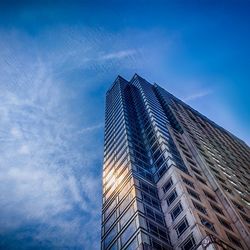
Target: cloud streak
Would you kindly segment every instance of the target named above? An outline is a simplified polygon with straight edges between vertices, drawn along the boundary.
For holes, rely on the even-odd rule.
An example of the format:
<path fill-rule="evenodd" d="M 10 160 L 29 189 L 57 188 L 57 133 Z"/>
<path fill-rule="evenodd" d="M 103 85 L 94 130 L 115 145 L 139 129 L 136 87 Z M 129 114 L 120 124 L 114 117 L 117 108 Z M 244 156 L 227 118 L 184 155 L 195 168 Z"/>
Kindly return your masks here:
<path fill-rule="evenodd" d="M 80 133 L 92 132 L 93 131 L 100 129 L 104 127 L 104 124 L 102 123 L 99 124 L 87 127 L 84 128 L 80 130 Z"/>
<path fill-rule="evenodd" d="M 213 91 L 211 90 L 204 90 L 197 92 L 188 96 L 183 98 L 182 100 L 186 102 L 189 101 L 193 101 L 207 96 L 213 93 Z"/>
<path fill-rule="evenodd" d="M 129 56 L 132 56 L 137 54 L 137 51 L 135 50 L 123 50 L 115 52 L 111 53 L 108 53 L 104 55 L 99 58 L 101 60 L 119 59 L 125 58 Z"/>

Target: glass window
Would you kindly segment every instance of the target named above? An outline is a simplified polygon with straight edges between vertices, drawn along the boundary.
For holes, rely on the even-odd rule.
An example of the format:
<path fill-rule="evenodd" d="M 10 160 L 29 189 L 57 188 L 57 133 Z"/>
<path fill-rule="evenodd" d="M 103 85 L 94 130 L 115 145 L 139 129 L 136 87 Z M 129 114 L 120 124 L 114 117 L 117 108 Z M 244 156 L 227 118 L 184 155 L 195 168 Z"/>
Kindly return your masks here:
<path fill-rule="evenodd" d="M 184 242 L 181 247 L 181 250 L 192 250 L 196 245 L 193 235 L 190 235 Z"/>
<path fill-rule="evenodd" d="M 176 190 L 173 190 L 170 194 L 166 199 L 168 205 L 171 205 L 173 202 L 177 197 L 178 196 Z"/>
<path fill-rule="evenodd" d="M 232 194 L 232 190 L 230 189 L 226 186 L 221 184 L 221 185 L 225 191 L 226 190 L 228 193 Z"/>
<path fill-rule="evenodd" d="M 221 208 L 214 204 L 210 202 L 209 202 L 211 206 L 213 209 L 214 210 L 219 213 L 219 214 L 224 215 L 223 210 Z"/>
<path fill-rule="evenodd" d="M 166 193 L 171 187 L 173 184 L 172 178 L 170 178 L 163 187 L 163 191 Z"/>
<path fill-rule="evenodd" d="M 135 221 L 134 219 L 131 223 L 125 230 L 121 235 L 121 243 L 123 247 L 131 237 L 132 237 L 136 230 L 136 228 L 137 230 Z"/>
<path fill-rule="evenodd" d="M 178 224 L 175 228 L 178 238 L 179 237 L 184 233 L 189 226 L 188 222 L 185 216 L 183 220 L 182 218 L 182 221 L 178 223 Z"/>
<path fill-rule="evenodd" d="M 120 224 L 122 228 L 126 222 L 131 218 L 134 213 L 134 206 L 132 205 L 125 213 L 120 220 Z"/>
<path fill-rule="evenodd" d="M 202 175 L 200 171 L 197 169 L 191 166 L 191 169 L 196 173 L 200 175 Z"/>
<path fill-rule="evenodd" d="M 161 227 L 159 227 L 159 226 L 148 221 L 148 228 L 149 232 L 156 236 L 157 237 L 163 240 L 167 240 L 168 238 L 168 236 L 166 232 L 166 229 L 161 229 Z"/>
<path fill-rule="evenodd" d="M 190 164 L 195 165 L 196 165 L 196 163 L 190 159 L 187 158 L 187 160 Z"/>
<path fill-rule="evenodd" d="M 150 218 L 159 223 L 160 224 L 165 225 L 163 216 L 152 209 L 146 206 L 144 206 L 146 215 Z"/>
<path fill-rule="evenodd" d="M 128 205 L 133 198 L 132 192 L 131 194 L 130 192 L 127 197 L 124 199 L 120 205 L 120 213 L 122 213 Z"/>
<path fill-rule="evenodd" d="M 183 210 L 183 208 L 180 202 L 173 208 L 174 209 L 170 212 L 173 222 Z"/>
<path fill-rule="evenodd" d="M 156 168 L 160 168 L 161 166 L 164 162 L 165 158 L 162 156 L 157 160 L 158 161 L 154 164 L 158 167 Z"/>
<path fill-rule="evenodd" d="M 226 181 L 220 177 L 216 175 L 216 178 L 222 183 L 226 184 Z"/>
<path fill-rule="evenodd" d="M 248 223 L 250 224 L 250 218 L 245 215 L 241 213 L 240 213 L 242 218 Z"/>
<path fill-rule="evenodd" d="M 192 202 L 195 208 L 201 212 L 202 213 L 206 215 L 207 215 L 207 211 L 206 211 L 205 207 L 204 207 L 198 203 L 193 201 L 192 199 Z"/>
<path fill-rule="evenodd" d="M 116 205 L 116 199 L 113 200 L 113 201 L 108 207 L 104 214 L 105 220 L 114 208 Z"/>
<path fill-rule="evenodd" d="M 154 239 L 151 238 L 151 244 L 153 248 L 153 249 L 162 250 L 167 250 L 170 249 L 166 247 L 163 243 L 159 242 Z M 170 244 L 170 243 L 168 240 L 167 242 Z"/>
<path fill-rule="evenodd" d="M 188 193 L 196 199 L 200 201 L 201 200 L 199 194 L 192 190 L 188 188 L 187 189 Z"/>
<path fill-rule="evenodd" d="M 244 207 L 238 203 L 234 201 L 232 201 L 235 206 L 240 210 L 243 212 L 245 212 Z"/>
<path fill-rule="evenodd" d="M 160 210 L 160 204 L 158 200 L 153 198 L 150 196 L 142 192 L 141 191 L 143 201 L 144 201 L 148 204 Z"/>
<path fill-rule="evenodd" d="M 230 223 L 229 223 L 225 220 L 218 216 L 217 217 L 218 219 L 221 224 L 226 228 L 232 231 L 233 231 L 232 227 L 231 227 Z"/>
<path fill-rule="evenodd" d="M 241 244 L 239 239 L 232 235 L 228 233 L 227 234 L 228 238 L 230 241 L 231 242 L 235 245 L 241 248 L 242 250 L 243 248 Z"/>
<path fill-rule="evenodd" d="M 146 179 L 150 181 L 153 181 L 153 178 L 151 173 L 144 169 L 138 166 L 136 166 L 137 168 L 138 173 L 144 177 Z"/>
<path fill-rule="evenodd" d="M 212 167 L 210 167 L 211 170 L 217 174 L 220 175 L 220 172 L 215 169 Z"/>
<path fill-rule="evenodd" d="M 104 226 L 105 230 L 106 233 L 108 230 L 114 222 L 116 218 L 116 210 L 107 221 Z"/>
<path fill-rule="evenodd" d="M 151 195 L 156 197 L 158 196 L 156 188 L 153 187 L 141 181 L 140 182 L 140 186 L 142 190 Z"/>
<path fill-rule="evenodd" d="M 165 162 L 161 167 L 158 172 L 158 174 L 159 180 L 161 178 L 168 168 L 167 164 Z"/>
<path fill-rule="evenodd" d="M 208 192 L 204 190 L 203 191 L 206 196 L 207 197 L 212 200 L 215 201 L 216 201 L 216 197 Z"/>
<path fill-rule="evenodd" d="M 245 198 L 241 197 L 241 199 L 246 205 L 250 206 L 250 201 L 246 200 Z"/>
<path fill-rule="evenodd" d="M 183 177 L 182 178 L 183 182 L 191 187 L 195 189 L 193 182 Z"/>
<path fill-rule="evenodd" d="M 114 227 L 108 234 L 105 238 L 104 242 L 105 248 L 108 246 L 115 237 L 117 234 L 117 225 L 114 226 Z"/>
<path fill-rule="evenodd" d="M 161 150 L 159 148 L 153 155 L 154 160 L 156 161 L 161 154 Z"/>
<path fill-rule="evenodd" d="M 206 181 L 202 178 L 196 175 L 195 175 L 197 179 L 198 180 L 202 183 L 206 185 L 207 185 Z"/>
<path fill-rule="evenodd" d="M 120 200 L 127 194 L 129 189 L 130 189 L 131 185 L 131 182 L 129 181 L 122 189 L 120 192 L 119 196 L 119 200 Z"/>
<path fill-rule="evenodd" d="M 203 225 L 214 232 L 216 232 L 214 227 L 213 223 L 206 219 L 207 218 L 201 217 L 200 218 L 201 224 Z"/>
<path fill-rule="evenodd" d="M 118 242 L 116 240 L 115 243 L 108 249 L 111 250 L 118 250 Z"/>
<path fill-rule="evenodd" d="M 128 248 L 127 246 L 125 250 L 132 250 L 137 249 L 138 245 L 137 236 L 128 246 Z"/>

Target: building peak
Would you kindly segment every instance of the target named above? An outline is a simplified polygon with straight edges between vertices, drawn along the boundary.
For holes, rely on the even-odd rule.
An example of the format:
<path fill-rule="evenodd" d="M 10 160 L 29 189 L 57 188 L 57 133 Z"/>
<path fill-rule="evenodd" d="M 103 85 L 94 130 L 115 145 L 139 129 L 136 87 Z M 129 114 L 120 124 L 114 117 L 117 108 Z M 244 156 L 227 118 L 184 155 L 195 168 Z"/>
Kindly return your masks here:
<path fill-rule="evenodd" d="M 127 81 L 125 78 L 120 75 L 118 75 L 115 81 L 119 80 L 123 80 Z"/>

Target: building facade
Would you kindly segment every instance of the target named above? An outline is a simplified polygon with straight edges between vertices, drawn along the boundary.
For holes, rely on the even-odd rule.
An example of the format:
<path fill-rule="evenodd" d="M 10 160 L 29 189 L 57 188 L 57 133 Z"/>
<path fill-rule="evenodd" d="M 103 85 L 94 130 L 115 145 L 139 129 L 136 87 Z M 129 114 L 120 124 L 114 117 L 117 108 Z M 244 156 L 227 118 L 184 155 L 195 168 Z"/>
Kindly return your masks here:
<path fill-rule="evenodd" d="M 157 85 L 153 85 L 136 74 L 129 82 L 118 76 L 106 95 L 103 177 L 102 239 L 101 246 L 102 250 L 110 250 L 123 249 L 130 250 L 143 249 L 152 250 L 179 249 L 183 250 L 200 249 L 249 249 L 250 241 L 250 148 L 242 141 Z"/>

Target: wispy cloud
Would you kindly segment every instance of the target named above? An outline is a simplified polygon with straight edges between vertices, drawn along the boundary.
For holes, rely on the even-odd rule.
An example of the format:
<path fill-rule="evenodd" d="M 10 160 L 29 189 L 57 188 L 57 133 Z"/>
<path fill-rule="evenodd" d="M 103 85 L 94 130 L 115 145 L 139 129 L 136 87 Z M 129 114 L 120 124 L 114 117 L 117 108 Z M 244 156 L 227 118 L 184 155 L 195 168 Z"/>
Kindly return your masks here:
<path fill-rule="evenodd" d="M 45 54 L 54 63 L 55 59 L 58 65 L 57 73 L 61 73 L 62 65 L 64 69 L 64 72 L 73 70 L 80 67 L 82 71 L 89 71 L 101 73 L 106 73 L 115 69 L 116 71 L 122 66 L 128 68 L 135 68 L 143 62 L 141 48 L 132 44 L 127 44 L 128 34 L 119 34 L 115 35 L 99 29 L 94 29 L 84 28 L 80 30 L 73 28 L 65 28 L 62 30 L 56 31 L 58 35 L 57 53 L 49 51 L 49 55 Z M 50 36 L 54 37 L 54 32 L 52 29 L 51 33 L 45 34 L 49 37 Z"/>
<path fill-rule="evenodd" d="M 183 98 L 181 99 L 184 101 L 191 101 L 205 97 L 213 93 L 213 91 L 211 90 L 203 90 L 201 91 L 200 91 L 190 95 Z"/>
<path fill-rule="evenodd" d="M 99 124 L 87 127 L 84 128 L 79 131 L 80 133 L 91 132 L 99 129 L 104 127 L 104 124 L 103 123 L 99 123 Z"/>
<path fill-rule="evenodd" d="M 70 104 L 78 93 L 67 90 L 65 83 L 57 79 L 55 73 L 60 60 L 53 55 L 49 65 L 36 55 L 35 57 L 24 51 L 16 51 L 6 44 L 1 44 L 0 75 L 0 151 L 1 155 L 0 162 L 0 225 L 0 248 L 14 248 L 25 249 L 39 246 L 49 248 L 99 249 L 101 188 L 100 165 L 95 165 L 102 161 L 102 155 L 100 143 L 95 148 L 91 147 L 97 140 L 97 134 L 92 132 L 96 131 L 104 125 L 100 123 L 83 129 L 84 120 L 77 124 L 78 119 L 70 109 Z M 83 137 L 78 135 L 86 131 Z M 12 235 L 9 240 L 8 235 Z"/>
<path fill-rule="evenodd" d="M 105 54 L 100 57 L 99 59 L 103 60 L 116 59 L 120 59 L 130 56 L 137 54 L 137 51 L 135 50 L 123 50 L 115 52 Z"/>

